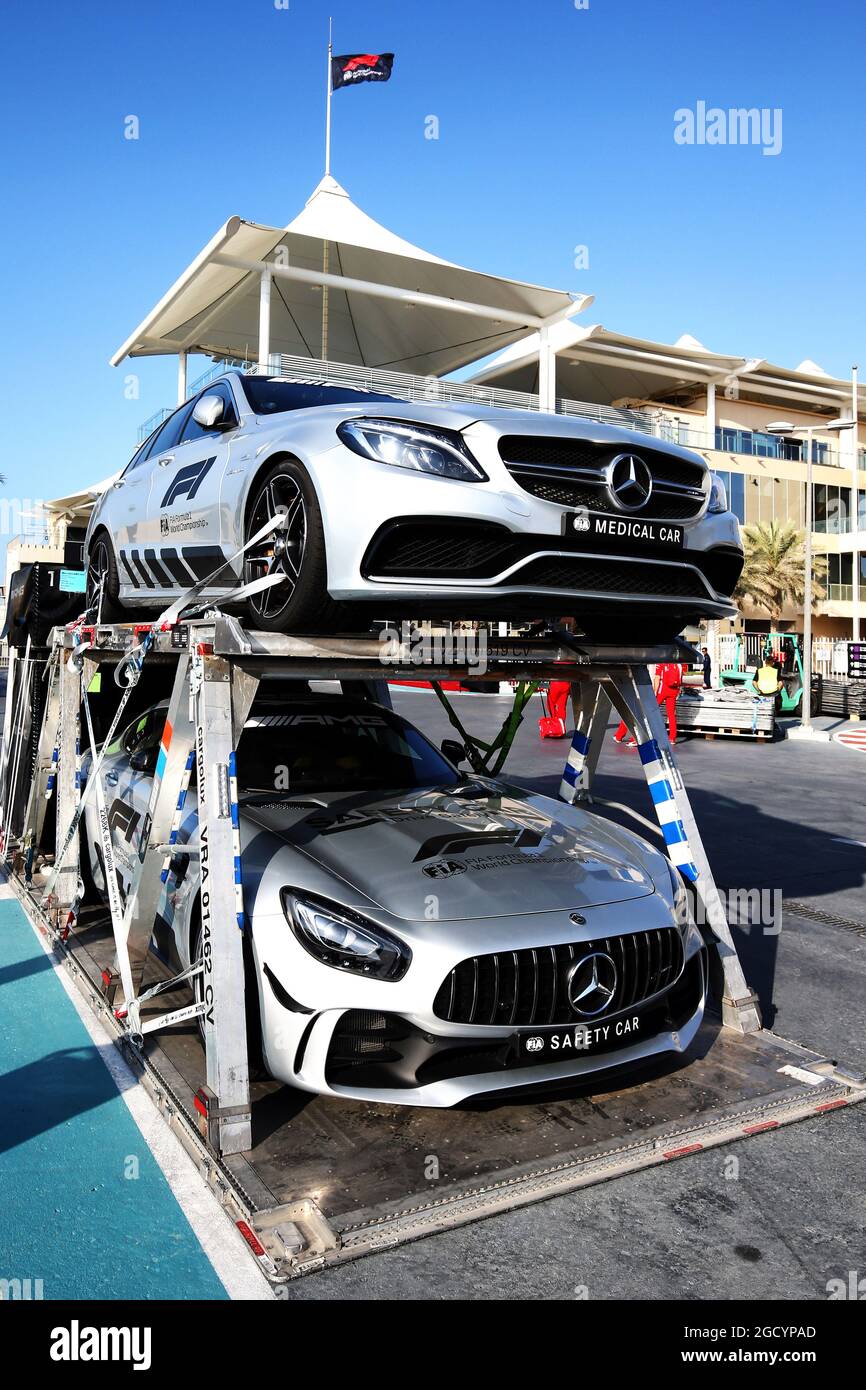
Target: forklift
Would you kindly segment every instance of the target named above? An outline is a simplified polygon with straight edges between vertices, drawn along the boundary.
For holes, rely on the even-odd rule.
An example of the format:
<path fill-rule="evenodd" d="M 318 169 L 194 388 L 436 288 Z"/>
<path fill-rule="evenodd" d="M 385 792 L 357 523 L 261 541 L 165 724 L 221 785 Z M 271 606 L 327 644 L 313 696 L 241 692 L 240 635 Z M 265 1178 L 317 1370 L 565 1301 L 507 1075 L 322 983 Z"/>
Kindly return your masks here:
<path fill-rule="evenodd" d="M 803 693 L 805 684 L 801 642 L 798 634 L 771 632 L 766 635 L 762 648 L 762 658 L 772 657 L 779 670 L 780 690 L 776 698 L 776 714 L 801 716 Z M 737 633 L 733 666 L 722 670 L 720 676 L 722 687 L 733 687 L 741 685 L 748 690 L 756 672 L 745 662 L 743 637 Z M 811 688 L 811 706 L 810 713 L 813 717 L 819 712 L 820 700 L 820 685 L 813 676 Z"/>

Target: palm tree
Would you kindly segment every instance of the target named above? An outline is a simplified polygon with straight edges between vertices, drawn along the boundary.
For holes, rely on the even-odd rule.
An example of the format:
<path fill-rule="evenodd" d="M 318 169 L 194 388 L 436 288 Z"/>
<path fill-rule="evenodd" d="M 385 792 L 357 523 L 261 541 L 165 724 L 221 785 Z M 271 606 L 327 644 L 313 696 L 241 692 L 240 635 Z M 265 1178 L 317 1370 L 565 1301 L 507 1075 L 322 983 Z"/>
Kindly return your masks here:
<path fill-rule="evenodd" d="M 774 520 L 744 527 L 743 531 L 745 555 L 744 569 L 734 592 L 734 599 L 748 599 L 768 613 L 773 627 L 778 627 L 782 620 L 784 609 L 791 604 L 802 609 L 805 595 L 805 534 L 791 523 Z M 825 596 L 823 585 L 827 572 L 827 561 L 823 555 L 813 556 L 813 606 Z"/>

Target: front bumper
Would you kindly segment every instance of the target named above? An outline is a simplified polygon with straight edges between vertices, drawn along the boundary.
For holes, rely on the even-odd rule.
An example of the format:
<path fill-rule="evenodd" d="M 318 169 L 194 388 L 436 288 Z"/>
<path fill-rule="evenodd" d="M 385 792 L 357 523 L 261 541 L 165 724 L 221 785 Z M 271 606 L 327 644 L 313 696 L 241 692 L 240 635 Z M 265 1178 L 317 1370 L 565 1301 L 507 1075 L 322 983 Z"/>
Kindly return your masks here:
<path fill-rule="evenodd" d="M 335 600 L 373 605 L 396 616 L 435 594 L 437 607 L 443 614 L 460 609 L 465 617 L 503 611 L 503 606 L 516 615 L 540 616 L 548 600 L 551 613 L 562 611 L 563 600 L 580 599 L 580 612 L 623 612 L 627 603 L 641 611 L 721 618 L 735 614 L 729 598 L 743 561 L 738 525 L 732 513 L 707 513 L 682 522 L 683 548 L 629 547 L 625 553 L 587 551 L 567 525 L 575 510 L 521 490 L 491 448 L 481 449 L 469 439 L 489 478 L 482 484 L 428 477 L 358 458 L 341 445 L 317 456 L 312 472 L 322 511 L 328 560 L 328 591 Z"/>
<path fill-rule="evenodd" d="M 687 1051 L 700 1025 L 705 1007 L 707 974 L 706 951 L 694 926 L 688 929 L 683 970 L 666 990 L 591 1023 L 592 1035 L 579 1037 L 586 1024 L 479 1027 L 441 1021 L 430 1006 L 419 1012 L 400 996 L 398 984 L 369 999 L 374 982 L 360 981 L 352 1007 L 313 1011 L 284 996 L 279 1000 L 270 985 L 262 991 L 265 1052 L 270 1071 L 280 1080 L 309 1091 L 382 1103 L 447 1108 L 475 1096 L 547 1086 L 567 1080 L 616 1071 L 625 1072 L 653 1058 Z M 532 1057 L 524 1044 L 530 1036 L 534 1039 Z"/>
<path fill-rule="evenodd" d="M 648 545 L 623 553 L 587 548 L 576 538 L 514 531 L 502 525 L 431 517 L 393 518 L 378 529 L 362 560 L 362 578 L 381 590 L 405 595 L 407 588 L 444 597 L 460 592 L 475 601 L 525 595 L 536 608 L 545 599 L 579 598 L 581 612 L 599 612 L 621 603 L 655 609 L 674 609 L 697 615 L 721 617 L 733 614 L 730 598 L 743 566 L 740 547 L 722 543 L 706 549 L 676 550 L 659 545 Z"/>

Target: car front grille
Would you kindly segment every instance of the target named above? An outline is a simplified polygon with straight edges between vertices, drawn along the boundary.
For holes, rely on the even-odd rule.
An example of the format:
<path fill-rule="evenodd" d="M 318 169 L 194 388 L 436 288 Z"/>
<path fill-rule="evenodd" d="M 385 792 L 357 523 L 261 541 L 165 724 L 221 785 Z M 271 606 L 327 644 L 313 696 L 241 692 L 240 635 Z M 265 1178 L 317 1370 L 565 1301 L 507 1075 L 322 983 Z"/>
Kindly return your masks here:
<path fill-rule="evenodd" d="M 532 561 L 516 574 L 504 580 L 502 584 L 544 589 L 552 588 L 589 593 L 640 595 L 663 598 L 708 599 L 708 592 L 696 570 L 674 564 L 623 561 L 621 557 L 543 556 Z"/>
<path fill-rule="evenodd" d="M 673 927 L 638 932 L 599 940 L 482 955 L 464 960 L 449 973 L 436 995 L 433 1009 L 437 1017 L 448 1022 L 481 1026 L 535 1027 L 583 1022 L 583 1018 L 572 1009 L 567 996 L 567 977 L 572 966 L 594 951 L 609 954 L 617 968 L 617 982 L 614 997 L 603 1017 L 611 1016 L 652 997 L 675 983 L 683 968 L 683 950 L 679 932 Z"/>
<path fill-rule="evenodd" d="M 522 489 L 539 498 L 560 505 L 611 514 L 620 514 L 606 487 L 604 473 L 606 466 L 619 454 L 630 451 L 628 447 L 555 437 L 507 435 L 499 439 L 500 455 L 509 473 Z M 640 445 L 633 451 L 647 463 L 653 476 L 653 490 L 642 517 L 664 520 L 689 520 L 699 515 L 704 505 L 706 468 L 656 448 Z"/>

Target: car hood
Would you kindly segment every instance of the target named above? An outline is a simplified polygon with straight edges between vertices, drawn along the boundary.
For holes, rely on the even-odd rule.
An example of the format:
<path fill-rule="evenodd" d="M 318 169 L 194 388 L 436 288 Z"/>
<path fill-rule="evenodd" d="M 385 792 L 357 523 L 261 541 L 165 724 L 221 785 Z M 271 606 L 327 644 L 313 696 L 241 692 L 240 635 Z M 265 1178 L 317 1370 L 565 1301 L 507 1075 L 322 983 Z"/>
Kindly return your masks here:
<path fill-rule="evenodd" d="M 243 818 L 285 842 L 391 915 L 406 920 L 453 920 L 577 909 L 638 899 L 655 891 L 650 865 L 658 853 L 629 832 L 577 808 L 568 808 L 567 819 L 557 813 L 557 802 L 479 779 L 460 787 L 372 797 L 368 794 L 319 796 L 316 804 L 274 800 L 262 805 L 242 804 Z"/>
<path fill-rule="evenodd" d="M 411 402 L 379 403 L 367 406 L 356 402 L 349 405 L 319 407 L 304 413 L 321 421 L 327 414 L 333 420 L 335 429 L 339 421 L 354 418 L 402 420 L 464 432 L 492 428 L 496 433 L 570 438 L 623 447 L 633 446 L 645 450 L 662 452 L 705 466 L 705 460 L 693 451 L 672 442 L 662 442 L 648 434 L 630 427 L 624 420 L 622 424 L 585 417 L 478 404 L 416 400 Z"/>

